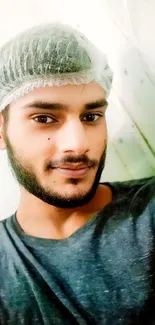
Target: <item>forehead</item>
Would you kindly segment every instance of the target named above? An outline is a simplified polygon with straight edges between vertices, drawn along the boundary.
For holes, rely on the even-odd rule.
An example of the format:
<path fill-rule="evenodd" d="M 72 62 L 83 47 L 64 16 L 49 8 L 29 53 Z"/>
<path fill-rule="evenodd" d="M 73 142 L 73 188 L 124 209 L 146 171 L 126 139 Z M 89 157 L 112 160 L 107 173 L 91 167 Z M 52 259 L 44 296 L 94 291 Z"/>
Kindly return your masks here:
<path fill-rule="evenodd" d="M 40 101 L 53 102 L 59 102 L 65 104 L 69 106 L 76 106 L 91 102 L 101 98 L 105 98 L 106 97 L 106 93 L 105 91 L 100 85 L 93 81 L 94 82 L 92 82 L 88 84 L 77 85 L 55 86 L 50 86 L 42 87 L 35 89 L 29 93 L 21 97 L 15 101 L 10 104 L 10 108 L 15 106 L 19 108 L 24 106 L 36 100 Z"/>

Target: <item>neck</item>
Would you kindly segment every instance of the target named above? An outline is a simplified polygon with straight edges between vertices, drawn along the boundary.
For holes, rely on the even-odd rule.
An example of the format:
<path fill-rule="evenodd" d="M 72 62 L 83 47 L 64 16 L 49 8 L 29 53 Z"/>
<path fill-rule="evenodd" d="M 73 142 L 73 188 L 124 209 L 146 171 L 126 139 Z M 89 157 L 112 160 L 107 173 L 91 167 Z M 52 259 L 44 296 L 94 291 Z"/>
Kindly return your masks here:
<path fill-rule="evenodd" d="M 62 239 L 68 237 L 81 227 L 92 217 L 99 211 L 112 201 L 112 194 L 111 189 L 107 186 L 103 185 L 99 185 L 95 195 L 89 203 L 84 206 L 74 209 L 61 209 L 47 204 L 26 191 L 22 187 L 21 192 L 21 197 L 19 206 L 16 214 L 17 220 L 25 233 L 30 236 L 51 239 Z"/>

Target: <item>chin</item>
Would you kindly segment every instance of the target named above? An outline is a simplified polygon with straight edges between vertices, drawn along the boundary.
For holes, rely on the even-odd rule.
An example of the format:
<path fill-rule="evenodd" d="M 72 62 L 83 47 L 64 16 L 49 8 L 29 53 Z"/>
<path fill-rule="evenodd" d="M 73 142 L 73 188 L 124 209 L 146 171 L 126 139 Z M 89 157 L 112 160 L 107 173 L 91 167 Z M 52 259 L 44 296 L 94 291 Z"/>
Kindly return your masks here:
<path fill-rule="evenodd" d="M 90 192 L 92 188 L 93 182 L 87 181 L 87 182 L 83 180 L 73 179 L 69 179 L 66 183 L 61 186 L 58 186 L 54 188 L 54 192 L 55 191 L 61 195 L 67 198 L 76 198 L 85 196 Z"/>
<path fill-rule="evenodd" d="M 65 187 L 67 189 L 71 189 L 73 191 L 79 191 L 83 190 L 85 192 L 90 189 L 93 183 L 92 181 L 91 183 L 89 179 L 89 181 L 85 179 L 70 178 L 66 180 L 62 186 L 63 186 L 63 187 L 65 191 Z"/>

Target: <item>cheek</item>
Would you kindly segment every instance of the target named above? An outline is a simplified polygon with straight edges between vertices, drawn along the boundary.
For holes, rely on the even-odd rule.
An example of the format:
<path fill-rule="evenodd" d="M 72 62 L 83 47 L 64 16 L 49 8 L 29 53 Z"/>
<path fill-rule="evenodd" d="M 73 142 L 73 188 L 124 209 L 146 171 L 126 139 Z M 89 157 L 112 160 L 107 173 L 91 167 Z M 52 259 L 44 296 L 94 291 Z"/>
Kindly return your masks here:
<path fill-rule="evenodd" d="M 56 150 L 56 145 L 52 138 L 49 134 L 40 136 L 26 134 L 22 133 L 18 130 L 17 132 L 9 135 L 9 139 L 11 139 L 11 143 L 17 153 L 17 154 L 26 159 L 29 159 L 30 161 L 38 159 L 40 160 L 45 159 L 50 159 L 55 152 Z"/>
<path fill-rule="evenodd" d="M 95 152 L 100 154 L 101 151 L 103 151 L 106 144 L 107 138 L 107 131 L 106 124 L 105 124 L 101 126 L 97 129 L 96 129 L 95 133 L 91 134 L 91 141 L 93 148 Z"/>
<path fill-rule="evenodd" d="M 51 136 L 51 131 L 46 130 L 46 132 L 41 131 L 37 132 L 34 130 L 30 129 L 29 124 L 21 120 L 14 117 L 11 122 L 9 126 L 7 131 L 7 135 L 12 146 L 17 155 L 25 160 L 30 162 L 33 164 L 38 162 L 36 161 L 42 161 L 43 163 L 48 160 L 51 159 L 56 152 L 56 143 L 55 138 L 52 134 Z"/>

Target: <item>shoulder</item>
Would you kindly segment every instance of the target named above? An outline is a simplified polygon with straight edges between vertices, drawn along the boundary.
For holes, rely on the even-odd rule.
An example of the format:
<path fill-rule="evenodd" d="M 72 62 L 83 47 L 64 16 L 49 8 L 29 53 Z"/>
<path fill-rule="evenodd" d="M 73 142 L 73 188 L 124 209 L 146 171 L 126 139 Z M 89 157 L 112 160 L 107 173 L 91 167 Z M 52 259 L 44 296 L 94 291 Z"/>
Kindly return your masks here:
<path fill-rule="evenodd" d="M 8 246 L 9 243 L 10 245 L 10 235 L 8 226 L 10 222 L 10 220 L 12 217 L 13 216 L 9 217 L 8 217 L 4 219 L 0 220 L 0 252 L 1 254 L 2 250 L 6 250 Z"/>
<path fill-rule="evenodd" d="M 113 199 L 117 206 L 121 209 L 126 207 L 129 213 L 138 215 L 142 213 L 147 209 L 147 213 L 151 214 L 149 213 L 150 209 L 155 211 L 155 177 L 148 177 L 150 178 L 146 178 L 134 180 L 130 180 L 122 182 L 117 182 L 103 183 L 108 185 L 111 189 L 113 194 Z"/>
<path fill-rule="evenodd" d="M 2 216 L 0 219 L 0 234 L 2 234 L 2 231 L 3 233 L 6 226 L 6 223 L 8 218 L 5 218 L 5 220 Z"/>
<path fill-rule="evenodd" d="M 114 195 L 120 196 L 124 196 L 128 195 L 128 197 L 132 198 L 133 196 L 142 197 L 150 199 L 155 193 L 155 177 L 151 177 L 147 178 L 130 180 L 122 182 L 113 182 L 105 183 L 103 184 L 107 184 L 111 189 Z"/>
<path fill-rule="evenodd" d="M 7 220 L 11 217 L 3 218 L 2 216 L 0 219 L 0 231 L 3 231 L 1 230 L 6 228 L 6 226 Z"/>

